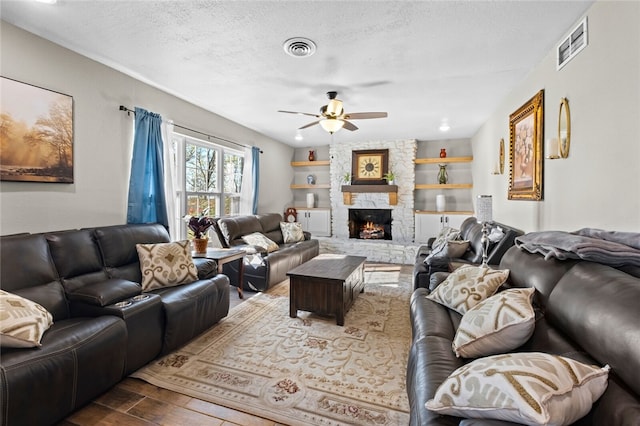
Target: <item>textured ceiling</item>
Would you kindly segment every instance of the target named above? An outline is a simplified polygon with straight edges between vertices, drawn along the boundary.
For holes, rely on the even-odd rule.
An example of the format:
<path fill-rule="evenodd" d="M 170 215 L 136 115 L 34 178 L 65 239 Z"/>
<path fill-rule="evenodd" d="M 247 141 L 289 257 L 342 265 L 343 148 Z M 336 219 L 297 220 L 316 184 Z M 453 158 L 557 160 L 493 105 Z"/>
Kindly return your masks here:
<path fill-rule="evenodd" d="M 297 128 L 313 121 L 313 117 L 278 113 L 278 109 L 315 113 L 327 102 L 325 91 L 337 90 L 347 112 L 388 111 L 388 119 L 353 120 L 360 129 L 352 133 L 343 129 L 334 135 L 334 141 L 413 138 L 424 140 L 471 137 L 501 101 L 557 44 L 594 1 L 204 1 L 81 1 L 59 0 L 54 6 L 28 1 L 1 0 L 0 12 L 2 19 L 141 80 L 293 147 L 329 144 L 332 137 L 317 125 L 301 131 L 304 141 L 294 141 Z M 306 37 L 316 41 L 317 52 L 309 58 L 294 58 L 285 54 L 282 43 L 292 37 Z M 452 127 L 446 134 L 437 130 L 444 119 Z M 152 110 L 154 105 L 139 105 Z"/>

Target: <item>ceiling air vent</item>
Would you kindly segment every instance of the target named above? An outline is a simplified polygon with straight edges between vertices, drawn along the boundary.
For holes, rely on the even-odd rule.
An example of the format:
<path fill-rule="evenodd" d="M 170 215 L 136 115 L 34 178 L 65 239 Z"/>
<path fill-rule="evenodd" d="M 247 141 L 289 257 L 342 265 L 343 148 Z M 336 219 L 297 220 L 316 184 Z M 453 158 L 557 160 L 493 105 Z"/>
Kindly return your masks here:
<path fill-rule="evenodd" d="M 582 49 L 586 47 L 588 43 L 587 18 L 585 17 L 571 33 L 565 38 L 562 41 L 557 48 L 557 70 L 559 70 L 568 62 L 579 53 Z"/>
<path fill-rule="evenodd" d="M 291 56 L 298 58 L 308 57 L 314 54 L 316 50 L 316 45 L 312 40 L 305 38 L 297 37 L 286 40 L 283 45 L 285 52 Z"/>

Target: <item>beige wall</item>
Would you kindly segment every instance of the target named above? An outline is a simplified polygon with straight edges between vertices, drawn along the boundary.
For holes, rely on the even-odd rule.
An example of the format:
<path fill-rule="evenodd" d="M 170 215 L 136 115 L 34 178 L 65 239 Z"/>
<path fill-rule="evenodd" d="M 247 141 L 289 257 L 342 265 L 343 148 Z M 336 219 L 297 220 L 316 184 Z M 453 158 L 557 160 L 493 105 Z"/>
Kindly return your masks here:
<path fill-rule="evenodd" d="M 186 102 L 121 73 L 22 30 L 0 20 L 0 72 L 3 76 L 74 96 L 74 184 L 57 184 L 0 182 L 0 234 L 23 232 L 36 232 L 125 223 L 131 150 L 133 118 L 118 110 L 119 104 L 132 108 L 137 106 L 156 112 L 180 125 L 245 144 L 258 146 L 265 152 L 261 155 L 259 212 L 280 212 L 291 197 L 290 191 L 275 191 L 274 188 L 289 188 L 291 174 L 281 172 L 290 169 L 289 163 L 293 153 L 292 148 Z"/>
<path fill-rule="evenodd" d="M 640 25 L 640 2 L 597 1 L 588 11 L 589 45 L 558 72 L 555 66 L 555 45 L 547 56 L 507 98 L 472 138 L 474 161 L 474 194 L 493 194 L 495 219 L 529 231 L 556 229 L 570 231 L 585 227 L 640 232 Z M 507 148 L 509 144 L 509 115 L 541 89 L 545 89 L 545 140 L 557 134 L 559 104 L 561 97 L 568 97 L 571 114 L 571 149 L 569 158 L 561 160 L 544 160 L 543 170 L 544 188 L 544 201 L 507 201 L 508 181 L 508 163 L 504 175 L 490 175 L 490 169 L 497 157 L 499 139 L 504 138 Z"/>

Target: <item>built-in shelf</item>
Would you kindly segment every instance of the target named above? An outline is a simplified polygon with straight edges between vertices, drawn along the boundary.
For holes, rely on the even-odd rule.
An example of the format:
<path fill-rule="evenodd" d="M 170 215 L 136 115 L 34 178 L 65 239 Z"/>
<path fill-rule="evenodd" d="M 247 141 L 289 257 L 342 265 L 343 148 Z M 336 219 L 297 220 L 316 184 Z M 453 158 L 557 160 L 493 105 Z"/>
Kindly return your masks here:
<path fill-rule="evenodd" d="M 466 156 L 464 157 L 449 157 L 441 158 L 437 157 L 433 158 L 416 158 L 414 162 L 417 164 L 429 164 L 452 163 L 456 163 L 473 162 L 473 156 Z"/>
<path fill-rule="evenodd" d="M 291 162 L 291 166 L 296 167 L 319 166 L 327 166 L 331 163 L 330 162 L 329 160 L 319 160 L 315 161 L 293 161 Z"/>
<path fill-rule="evenodd" d="M 290 187 L 292 189 L 330 189 L 331 185 L 329 184 L 291 184 Z"/>
<path fill-rule="evenodd" d="M 343 201 L 345 205 L 352 205 L 352 193 L 389 193 L 389 205 L 397 205 L 397 197 L 398 185 L 344 185 L 340 188 L 343 193 Z"/>
<path fill-rule="evenodd" d="M 469 183 L 461 183 L 459 184 L 416 184 L 415 187 L 416 190 L 423 189 L 469 189 L 473 187 L 473 184 Z"/>

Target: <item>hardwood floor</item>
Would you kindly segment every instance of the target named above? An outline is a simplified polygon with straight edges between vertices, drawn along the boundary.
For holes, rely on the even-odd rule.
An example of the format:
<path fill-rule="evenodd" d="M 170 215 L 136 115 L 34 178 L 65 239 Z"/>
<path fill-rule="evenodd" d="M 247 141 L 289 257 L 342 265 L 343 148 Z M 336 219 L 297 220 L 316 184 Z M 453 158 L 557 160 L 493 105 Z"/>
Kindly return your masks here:
<path fill-rule="evenodd" d="M 58 424 L 58 426 L 121 425 L 134 426 L 167 425 L 184 425 L 231 426 L 236 425 L 249 426 L 283 426 L 272 421 L 164 389 L 157 387 L 135 378 L 127 378 L 110 390 L 80 410 L 76 412 Z M 248 291 L 244 292 L 244 299 L 239 299 L 234 287 L 230 293 L 230 308 L 234 307 L 256 294 Z"/>

